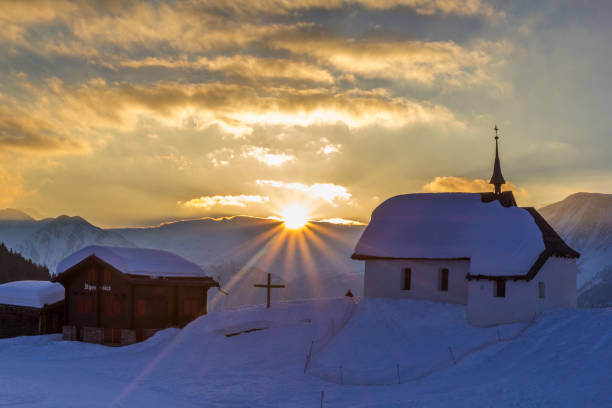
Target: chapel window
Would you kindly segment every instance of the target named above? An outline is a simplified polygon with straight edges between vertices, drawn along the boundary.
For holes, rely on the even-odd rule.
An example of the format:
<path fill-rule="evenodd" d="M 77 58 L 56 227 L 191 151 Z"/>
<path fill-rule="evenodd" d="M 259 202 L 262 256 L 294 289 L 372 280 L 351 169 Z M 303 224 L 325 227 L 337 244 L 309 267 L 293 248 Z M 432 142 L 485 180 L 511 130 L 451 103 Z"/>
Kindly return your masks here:
<path fill-rule="evenodd" d="M 505 297 L 506 293 L 506 280 L 504 279 L 499 279 L 495 281 L 495 297 Z"/>
<path fill-rule="evenodd" d="M 446 268 L 444 268 L 440 270 L 440 291 L 448 291 L 449 277 L 449 270 Z"/>
<path fill-rule="evenodd" d="M 403 290 L 410 290 L 411 286 L 411 268 L 405 268 L 403 271 Z"/>

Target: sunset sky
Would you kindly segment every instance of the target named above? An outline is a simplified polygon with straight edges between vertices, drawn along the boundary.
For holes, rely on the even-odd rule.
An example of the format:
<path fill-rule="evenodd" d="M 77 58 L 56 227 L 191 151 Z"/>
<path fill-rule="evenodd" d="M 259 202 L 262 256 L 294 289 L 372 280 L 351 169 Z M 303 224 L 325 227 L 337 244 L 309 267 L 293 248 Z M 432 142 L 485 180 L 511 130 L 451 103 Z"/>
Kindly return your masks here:
<path fill-rule="evenodd" d="M 367 222 L 372 209 L 386 198 L 401 193 L 439 191 L 493 191 L 487 182 L 492 173 L 494 123 L 500 127 L 500 148 L 503 172 L 520 205 L 543 206 L 578 191 L 612 192 L 612 146 L 609 142 L 612 92 L 612 1 L 344 0 L 260 0 L 128 3 L 116 1 L 78 2 L 60 1 L 0 1 L 0 207 L 33 208 L 38 216 L 79 215 L 100 226 L 149 225 L 166 220 L 225 215 L 279 216 L 284 208 L 295 203 L 306 206 L 312 219 L 342 218 Z"/>

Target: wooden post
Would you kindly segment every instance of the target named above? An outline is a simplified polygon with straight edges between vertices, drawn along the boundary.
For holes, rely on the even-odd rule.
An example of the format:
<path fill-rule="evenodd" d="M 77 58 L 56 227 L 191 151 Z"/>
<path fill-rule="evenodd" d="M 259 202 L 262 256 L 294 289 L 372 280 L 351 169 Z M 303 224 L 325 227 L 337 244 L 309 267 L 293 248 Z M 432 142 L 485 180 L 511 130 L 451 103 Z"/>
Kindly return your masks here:
<path fill-rule="evenodd" d="M 323 406 L 324 395 L 324 391 L 321 391 L 320 406 L 322 408 Z"/>
<path fill-rule="evenodd" d="M 456 365 L 456 360 L 454 355 L 452 351 L 452 348 L 449 346 L 448 348 L 451 355 L 452 360 L 454 365 Z"/>
<path fill-rule="evenodd" d="M 344 384 L 343 381 L 343 370 L 342 366 L 343 365 L 339 366 L 340 376 L 340 383 L 343 384 Z"/>
<path fill-rule="evenodd" d="M 270 308 L 271 300 L 271 289 L 274 288 L 285 288 L 285 285 L 272 285 L 271 282 L 271 275 L 269 272 L 267 275 L 267 284 L 255 284 L 252 286 L 259 288 L 266 288 L 267 290 L 267 308 Z"/>
<path fill-rule="evenodd" d="M 401 365 L 397 364 L 397 372 L 398 384 L 401 384 L 400 371 L 400 366 Z"/>

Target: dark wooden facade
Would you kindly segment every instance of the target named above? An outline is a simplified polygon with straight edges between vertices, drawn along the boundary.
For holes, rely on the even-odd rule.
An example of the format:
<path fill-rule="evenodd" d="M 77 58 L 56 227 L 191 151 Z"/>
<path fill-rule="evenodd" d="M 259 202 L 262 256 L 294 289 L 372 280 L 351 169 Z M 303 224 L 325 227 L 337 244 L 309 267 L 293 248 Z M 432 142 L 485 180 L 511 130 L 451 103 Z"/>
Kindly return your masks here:
<path fill-rule="evenodd" d="M 51 305 L 45 305 L 41 308 L 15 305 L 5 304 L 0 304 L 0 338 L 4 338 L 20 336 L 61 333 L 62 331 L 64 308 L 63 300 Z"/>
<path fill-rule="evenodd" d="M 154 277 L 126 274 L 94 255 L 90 256 L 54 278 L 65 287 L 64 338 L 108 344 L 128 344 L 145 339 L 156 331 L 169 327 L 182 327 L 207 312 L 207 292 L 210 287 L 219 287 L 218 283 L 209 277 Z"/>

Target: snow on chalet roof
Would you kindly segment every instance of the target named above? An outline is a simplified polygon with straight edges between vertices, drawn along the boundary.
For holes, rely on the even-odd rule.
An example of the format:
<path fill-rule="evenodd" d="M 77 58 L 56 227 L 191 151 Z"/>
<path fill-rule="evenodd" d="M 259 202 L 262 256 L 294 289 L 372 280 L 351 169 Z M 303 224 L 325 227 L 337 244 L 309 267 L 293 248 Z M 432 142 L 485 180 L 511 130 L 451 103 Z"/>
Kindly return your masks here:
<path fill-rule="evenodd" d="M 10 282 L 0 285 L 0 304 L 32 307 L 35 308 L 41 308 L 46 304 L 50 305 L 64 299 L 64 287 L 58 283 L 47 281 L 40 281 L 24 280 Z"/>
<path fill-rule="evenodd" d="M 374 210 L 370 221 L 357 244 L 353 258 L 357 259 L 380 258 L 454 259 L 461 258 L 470 258 L 470 275 L 503 276 L 525 275 L 545 249 L 542 233 L 531 214 L 526 210 L 515 206 L 503 207 L 498 200 L 484 203 L 479 193 L 433 193 L 431 194 L 410 194 L 393 197 L 384 202 Z"/>
<path fill-rule="evenodd" d="M 154 277 L 204 277 L 205 273 L 199 266 L 177 255 L 167 251 L 150 249 L 101 246 L 88 246 L 76 252 L 62 260 L 58 265 L 57 270 L 58 275 L 64 272 L 88 257 L 94 255 L 124 273 L 135 275 L 144 275 Z"/>

